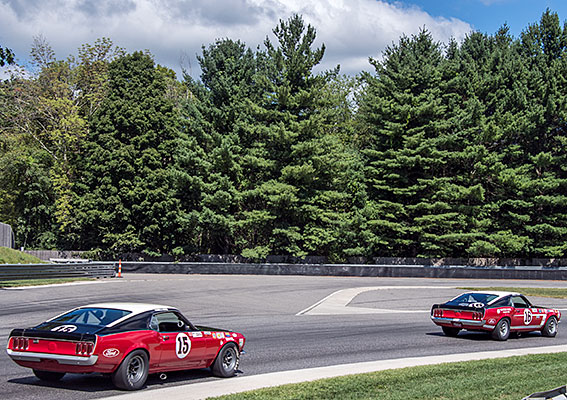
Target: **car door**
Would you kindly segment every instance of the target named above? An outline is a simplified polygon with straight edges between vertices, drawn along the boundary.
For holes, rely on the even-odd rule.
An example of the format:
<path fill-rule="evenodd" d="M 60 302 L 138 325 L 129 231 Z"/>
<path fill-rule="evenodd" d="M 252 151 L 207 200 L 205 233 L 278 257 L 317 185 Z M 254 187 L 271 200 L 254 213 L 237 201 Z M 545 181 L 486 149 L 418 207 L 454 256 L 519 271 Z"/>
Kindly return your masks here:
<path fill-rule="evenodd" d="M 516 296 L 512 296 L 512 304 L 514 308 L 512 316 L 512 327 L 518 330 L 532 330 L 534 326 L 538 326 L 541 322 L 541 315 L 535 312 L 536 310 L 532 308 L 531 304 L 524 296 L 518 295 Z"/>
<path fill-rule="evenodd" d="M 159 336 L 160 344 L 157 349 L 160 354 L 159 368 L 174 370 L 197 368 L 201 367 L 204 362 L 204 357 L 206 350 L 206 340 L 202 332 L 195 331 L 184 317 L 175 311 L 158 312 L 153 315 L 150 324 L 151 329 L 156 330 Z"/>

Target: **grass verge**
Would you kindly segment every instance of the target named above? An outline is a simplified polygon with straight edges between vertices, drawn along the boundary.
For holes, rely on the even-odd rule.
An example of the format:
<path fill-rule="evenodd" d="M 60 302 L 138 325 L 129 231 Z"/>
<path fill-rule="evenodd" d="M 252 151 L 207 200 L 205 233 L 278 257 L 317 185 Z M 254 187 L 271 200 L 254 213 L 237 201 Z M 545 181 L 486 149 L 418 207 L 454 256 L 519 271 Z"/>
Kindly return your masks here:
<path fill-rule="evenodd" d="M 521 293 L 527 296 L 567 299 L 567 288 L 543 288 L 521 287 L 460 287 L 459 289 L 475 291 L 481 291 L 486 290 L 497 291 L 516 292 Z"/>
<path fill-rule="evenodd" d="M 520 356 L 498 359 L 415 367 L 334 378 L 298 384 L 286 385 L 219 397 L 214 399 L 233 400 L 286 399 L 336 399 L 425 400 L 476 400 L 481 399 L 504 400 L 518 400 L 535 392 L 548 390 L 567 384 L 567 378 L 563 372 L 567 366 L 567 353 Z"/>
<path fill-rule="evenodd" d="M 0 281 L 0 288 L 14 287 L 35 286 L 39 286 L 44 285 L 65 283 L 83 281 L 90 281 L 97 280 L 94 278 L 55 278 L 51 279 L 30 279 L 20 280 Z"/>
<path fill-rule="evenodd" d="M 29 264 L 43 263 L 45 262 L 36 257 L 23 252 L 5 247 L 0 247 L 0 264 Z"/>

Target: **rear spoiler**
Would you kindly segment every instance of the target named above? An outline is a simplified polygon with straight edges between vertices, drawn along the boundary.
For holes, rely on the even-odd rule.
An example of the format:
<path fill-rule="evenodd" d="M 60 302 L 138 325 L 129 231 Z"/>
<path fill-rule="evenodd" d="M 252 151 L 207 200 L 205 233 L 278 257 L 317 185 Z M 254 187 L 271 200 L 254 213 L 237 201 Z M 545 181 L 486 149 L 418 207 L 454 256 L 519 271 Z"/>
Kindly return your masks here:
<path fill-rule="evenodd" d="M 78 333 L 70 333 L 47 331 L 39 330 L 32 328 L 28 329 L 13 329 L 10 334 L 9 337 L 18 336 L 32 338 L 52 339 L 56 340 L 79 341 L 89 341 L 96 342 L 96 334 Z"/>
<path fill-rule="evenodd" d="M 471 311 L 480 311 L 484 312 L 486 310 L 486 306 L 478 307 L 462 306 L 458 305 L 440 304 L 434 304 L 432 307 L 431 311 L 432 313 L 434 309 L 440 309 L 438 308 L 454 310 Z"/>

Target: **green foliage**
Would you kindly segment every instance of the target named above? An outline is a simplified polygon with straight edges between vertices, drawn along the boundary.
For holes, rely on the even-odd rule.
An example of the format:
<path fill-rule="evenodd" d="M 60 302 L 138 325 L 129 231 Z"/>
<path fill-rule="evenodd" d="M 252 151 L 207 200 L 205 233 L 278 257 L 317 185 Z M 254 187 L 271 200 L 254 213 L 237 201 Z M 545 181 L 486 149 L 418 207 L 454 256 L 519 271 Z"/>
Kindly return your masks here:
<path fill-rule="evenodd" d="M 172 70 L 155 64 L 150 53 L 127 54 L 106 37 L 82 46 L 76 55 L 59 61 L 44 37 L 35 37 L 31 53 L 34 75 L 16 77 L 0 83 L 0 220 L 14 226 L 18 246 L 91 250 L 99 258 L 131 252 L 154 256 L 166 253 L 181 257 L 198 253 L 238 254 L 260 262 L 270 255 L 323 256 L 337 262 L 359 256 L 490 257 L 565 257 L 567 253 L 567 38 L 567 27 L 552 10 L 545 10 L 539 22 L 528 26 L 516 40 L 505 25 L 493 35 L 473 32 L 461 42 L 437 43 L 425 29 L 386 48 L 382 58 L 370 60 L 376 71 L 355 77 L 341 76 L 337 69 L 315 73 L 325 53 L 325 45 L 315 48 L 316 30 L 298 15 L 280 21 L 262 47 L 253 51 L 239 40 L 223 39 L 204 47 L 198 59 L 202 71 L 199 82 L 186 74 L 180 83 Z"/>
<path fill-rule="evenodd" d="M 367 85 L 360 102 L 357 126 L 363 127 L 362 151 L 367 160 L 365 172 L 370 194 L 364 237 L 373 253 L 435 257 L 468 255 L 477 257 L 498 256 L 519 257 L 532 255 L 560 257 L 565 255 L 565 217 L 567 209 L 564 201 L 565 171 L 561 166 L 565 156 L 565 141 L 564 96 L 558 95 L 565 86 L 564 74 L 565 28 L 560 27 L 557 15 L 547 10 L 539 24 L 530 26 L 516 42 L 504 27 L 493 36 L 473 32 L 460 46 L 450 42 L 444 55 L 426 31 L 410 38 L 402 38 L 399 44 L 388 48 L 382 62 L 372 61 L 378 74 L 365 77 Z"/>
<path fill-rule="evenodd" d="M 77 236 L 84 239 L 76 245 L 88 249 L 102 245 L 112 254 L 147 250 L 161 253 L 169 251 L 176 246 L 174 236 L 178 203 L 173 196 L 171 180 L 173 160 L 176 146 L 177 113 L 171 101 L 165 98 L 165 84 L 163 75 L 155 68 L 153 60 L 149 55 L 138 52 L 116 58 L 108 67 L 109 78 L 107 95 L 91 119 L 89 136 L 81 149 L 82 158 L 76 161 L 81 179 L 77 184 Z"/>
<path fill-rule="evenodd" d="M 8 64 L 13 64 L 14 62 L 14 53 L 8 48 L 0 47 L 0 67 L 2 67 Z"/>

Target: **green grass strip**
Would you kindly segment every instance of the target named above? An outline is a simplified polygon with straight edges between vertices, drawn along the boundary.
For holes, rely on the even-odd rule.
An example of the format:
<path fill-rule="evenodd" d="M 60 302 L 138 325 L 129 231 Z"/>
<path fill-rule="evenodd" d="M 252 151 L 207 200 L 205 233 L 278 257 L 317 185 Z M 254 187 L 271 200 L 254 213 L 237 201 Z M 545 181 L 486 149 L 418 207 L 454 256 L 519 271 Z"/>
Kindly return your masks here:
<path fill-rule="evenodd" d="M 567 299 L 567 288 L 543 288 L 521 287 L 460 287 L 459 289 L 475 291 L 496 291 L 515 292 L 523 294 L 527 296 L 544 297 L 554 298 Z"/>
<path fill-rule="evenodd" d="M 0 281 L 0 287 L 6 288 L 7 287 L 13 287 L 36 286 L 40 286 L 45 285 L 65 283 L 83 281 L 90 281 L 97 280 L 94 278 L 55 278 L 51 279 L 30 279 L 20 280 Z"/>
<path fill-rule="evenodd" d="M 214 399 L 238 400 L 281 399 L 299 400 L 304 399 L 342 399 L 419 400 L 477 400 L 481 399 L 502 400 L 518 400 L 534 392 L 550 390 L 566 384 L 567 353 L 519 356 L 497 359 L 414 367 L 327 379 L 297 384 L 286 385 L 219 397 Z"/>
<path fill-rule="evenodd" d="M 23 252 L 5 247 L 0 247 L 0 264 L 31 264 L 43 263 L 45 262 L 36 257 Z"/>

